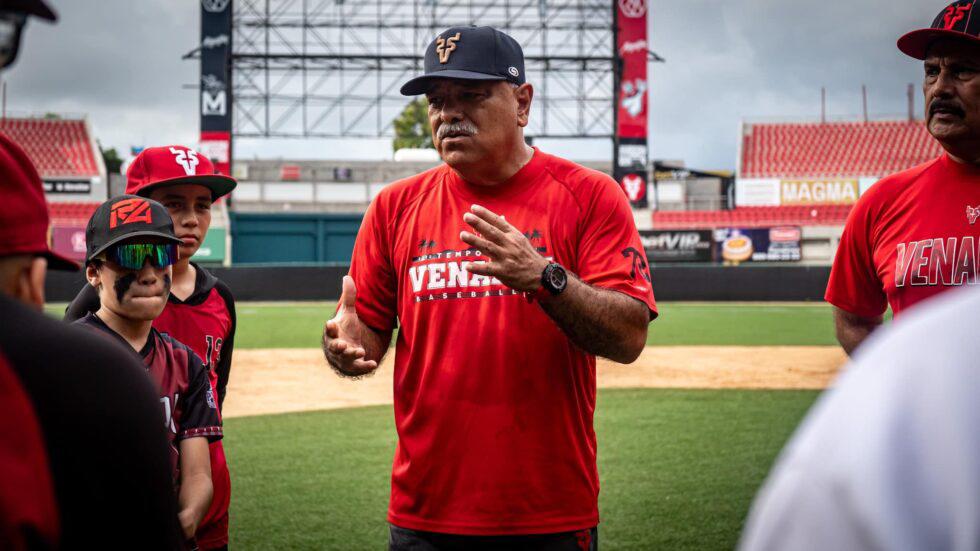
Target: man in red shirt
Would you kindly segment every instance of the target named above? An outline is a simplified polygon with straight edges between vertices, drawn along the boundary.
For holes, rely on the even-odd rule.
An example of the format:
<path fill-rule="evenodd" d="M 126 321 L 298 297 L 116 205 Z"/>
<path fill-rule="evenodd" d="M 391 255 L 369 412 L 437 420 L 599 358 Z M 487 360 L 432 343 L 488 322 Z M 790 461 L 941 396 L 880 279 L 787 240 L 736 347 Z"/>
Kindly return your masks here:
<path fill-rule="evenodd" d="M 402 86 L 403 95 L 426 94 L 434 144 L 446 164 L 387 186 L 372 203 L 361 225 L 336 315 L 325 324 L 323 346 L 328 363 L 343 376 L 360 376 L 376 370 L 398 322 L 394 377 L 395 422 L 399 438 L 394 460 L 389 514 L 391 549 L 489 548 L 596 549 L 599 486 L 593 418 L 596 397 L 595 359 L 597 355 L 626 363 L 634 361 L 645 346 L 648 323 L 657 315 L 648 266 L 627 199 L 612 178 L 527 146 L 524 137 L 534 88 L 525 82 L 522 48 L 509 36 L 490 27 L 456 27 L 439 34 L 425 51 L 425 74 Z"/>
<path fill-rule="evenodd" d="M 181 240 L 178 259 L 173 266 L 173 285 L 163 313 L 153 321 L 154 328 L 189 346 L 203 360 L 220 409 L 223 402 L 230 373 L 236 326 L 234 298 L 229 288 L 209 271 L 190 260 L 202 245 L 209 229 L 212 203 L 231 192 L 237 184 L 234 179 L 217 173 L 208 158 L 185 146 L 172 145 L 144 149 L 132 162 L 127 172 L 127 193 L 152 199 L 164 205 L 173 219 L 177 235 Z M 209 444 L 214 498 L 196 536 L 198 546 L 203 550 L 218 550 L 227 548 L 231 481 L 222 442 L 216 439 Z M 100 300 L 93 287 L 85 285 L 66 311 L 66 321 L 75 321 L 100 308 Z"/>
<path fill-rule="evenodd" d="M 154 201 L 132 195 L 122 195 L 105 202 L 94 212 L 86 228 L 86 276 L 90 285 L 98 291 L 101 305 L 97 312 L 89 314 L 75 323 L 127 346 L 139 354 L 158 391 L 164 424 L 167 428 L 174 483 L 177 489 L 180 523 L 188 540 L 192 540 L 202 519 L 208 510 L 213 496 L 208 444 L 221 438 L 222 432 L 215 395 L 202 361 L 190 348 L 153 328 L 153 321 L 164 312 L 171 286 L 172 265 L 178 258 L 178 246 L 181 242 L 174 233 L 173 223 L 165 207 Z"/>
<path fill-rule="evenodd" d="M 898 40 L 899 49 L 913 58 L 924 60 L 925 77 L 923 86 L 928 130 L 946 151 L 939 159 L 880 180 L 861 197 L 849 217 L 837 252 L 825 298 L 834 306 L 837 339 L 849 355 L 881 322 L 888 305 L 897 316 L 916 303 L 954 287 L 977 284 L 977 257 L 980 241 L 980 106 L 980 11 L 975 0 L 950 3 L 936 18 L 931 27 L 906 34 Z"/>

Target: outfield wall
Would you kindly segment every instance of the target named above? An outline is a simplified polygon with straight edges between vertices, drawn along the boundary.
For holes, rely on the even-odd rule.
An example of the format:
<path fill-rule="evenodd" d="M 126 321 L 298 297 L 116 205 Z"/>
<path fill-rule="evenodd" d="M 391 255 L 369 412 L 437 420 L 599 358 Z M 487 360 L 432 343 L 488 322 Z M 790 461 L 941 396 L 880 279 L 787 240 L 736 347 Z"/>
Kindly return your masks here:
<path fill-rule="evenodd" d="M 736 267 L 712 265 L 661 265 L 653 268 L 655 294 L 659 301 L 821 301 L 831 269 L 827 266 L 746 264 Z M 286 301 L 333 300 L 339 296 L 342 276 L 347 273 L 347 265 L 325 266 L 243 266 L 214 268 L 213 272 L 229 285 L 238 301 Z M 49 271 L 46 288 L 48 302 L 61 302 L 71 300 L 84 283 L 83 273 Z"/>

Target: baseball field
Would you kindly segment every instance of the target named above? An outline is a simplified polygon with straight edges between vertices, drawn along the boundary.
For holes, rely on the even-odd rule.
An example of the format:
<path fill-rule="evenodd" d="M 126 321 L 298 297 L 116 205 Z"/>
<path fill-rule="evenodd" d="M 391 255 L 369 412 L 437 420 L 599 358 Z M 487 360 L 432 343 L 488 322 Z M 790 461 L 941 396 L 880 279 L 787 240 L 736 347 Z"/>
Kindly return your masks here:
<path fill-rule="evenodd" d="M 783 444 L 817 396 L 834 377 L 845 360 L 834 339 L 830 308 L 822 304 L 748 303 L 677 303 L 660 305 L 661 317 L 651 325 L 647 349 L 637 362 L 629 367 L 602 361 L 598 367 L 599 394 L 596 421 L 599 444 L 601 543 L 602 549 L 730 549 L 735 545 L 752 499 Z M 233 370 L 225 405 L 226 447 L 233 479 L 231 543 L 237 549 L 385 549 L 386 540 L 385 514 L 395 436 L 391 406 L 391 357 L 375 376 L 359 381 L 340 380 L 327 368 L 317 347 L 323 320 L 334 313 L 330 303 L 240 303 Z M 49 310 L 61 312 L 64 305 L 54 305 Z"/>

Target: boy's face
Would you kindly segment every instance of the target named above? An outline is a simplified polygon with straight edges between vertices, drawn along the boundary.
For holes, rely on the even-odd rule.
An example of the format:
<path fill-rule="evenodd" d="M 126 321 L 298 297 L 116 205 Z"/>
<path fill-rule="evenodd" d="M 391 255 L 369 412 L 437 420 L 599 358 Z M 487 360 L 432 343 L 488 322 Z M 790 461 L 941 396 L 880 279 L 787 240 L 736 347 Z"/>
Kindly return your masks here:
<path fill-rule="evenodd" d="M 205 186 L 194 184 L 181 184 L 162 187 L 151 192 L 150 198 L 164 205 L 168 210 L 173 220 L 176 234 L 183 242 L 180 246 L 180 258 L 189 258 L 195 254 L 200 247 L 209 228 L 211 221 L 211 210 L 212 200 L 211 191 Z"/>
<path fill-rule="evenodd" d="M 90 284 L 98 290 L 101 304 L 120 317 L 136 321 L 152 321 L 161 315 L 167 303 L 171 286 L 172 266 L 157 267 L 147 257 L 139 270 L 129 269 L 111 260 L 113 254 L 107 254 L 101 262 L 89 264 L 86 269 L 87 278 Z M 135 241 L 125 241 L 121 244 L 144 243 L 151 241 L 145 238 L 135 238 Z"/>

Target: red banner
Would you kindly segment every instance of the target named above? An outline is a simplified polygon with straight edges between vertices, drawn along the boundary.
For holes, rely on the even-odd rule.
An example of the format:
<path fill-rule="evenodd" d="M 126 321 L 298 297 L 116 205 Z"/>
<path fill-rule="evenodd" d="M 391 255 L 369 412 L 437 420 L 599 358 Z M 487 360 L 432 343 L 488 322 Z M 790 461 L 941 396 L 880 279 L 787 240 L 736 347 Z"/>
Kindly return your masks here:
<path fill-rule="evenodd" d="M 617 134 L 621 138 L 641 138 L 645 140 L 648 136 L 648 106 L 647 59 L 648 52 L 647 33 L 647 16 L 648 0 L 617 0 L 617 21 L 618 29 L 617 50 L 622 62 L 619 96 Z"/>
<path fill-rule="evenodd" d="M 73 260 L 80 261 L 84 260 L 86 253 L 85 227 L 80 225 L 78 226 L 53 226 L 51 229 L 51 246 L 54 251 Z"/>
<path fill-rule="evenodd" d="M 627 195 L 631 203 L 635 207 L 645 207 L 647 204 L 647 183 L 643 174 L 639 173 L 628 173 L 621 179 L 620 184 Z"/>
<path fill-rule="evenodd" d="M 230 165 L 231 155 L 231 136 L 230 132 L 220 131 L 202 131 L 200 135 L 200 142 L 198 151 L 209 158 L 213 163 L 217 171 L 222 174 L 227 176 L 231 176 L 231 169 Z"/>

